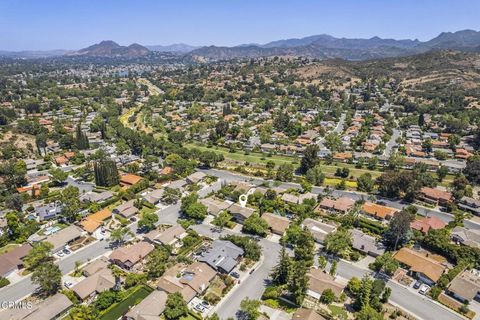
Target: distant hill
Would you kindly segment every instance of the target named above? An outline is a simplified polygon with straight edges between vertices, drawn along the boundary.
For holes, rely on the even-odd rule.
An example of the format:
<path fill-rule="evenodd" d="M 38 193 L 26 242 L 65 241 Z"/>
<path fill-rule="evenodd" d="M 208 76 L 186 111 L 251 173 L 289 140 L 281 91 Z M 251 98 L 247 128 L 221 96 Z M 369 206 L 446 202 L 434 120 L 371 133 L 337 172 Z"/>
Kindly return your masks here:
<path fill-rule="evenodd" d="M 302 56 L 307 56 L 320 59 L 337 58 L 349 60 L 363 60 L 407 56 L 417 54 L 437 49 L 451 49 L 463 51 L 478 51 L 480 47 L 480 32 L 469 30 L 443 33 L 437 37 L 425 42 L 407 39 L 406 40 L 384 39 L 377 37 L 373 37 L 369 39 L 359 39 L 337 38 L 325 34 L 310 36 L 305 38 L 280 40 L 271 42 L 261 45 L 243 45 L 232 47 L 220 47 L 212 46 L 199 48 L 188 53 L 186 57 L 196 60 L 222 60 L 238 58 L 250 58 L 279 55 Z"/>
<path fill-rule="evenodd" d="M 126 58 L 132 58 L 145 56 L 149 54 L 150 50 L 145 47 L 135 43 L 128 46 L 122 46 L 113 41 L 109 40 L 107 41 L 103 41 L 99 43 L 77 51 L 67 54 L 70 56 L 81 56 L 104 57 L 108 57 L 113 58 L 117 57 Z"/>
<path fill-rule="evenodd" d="M 42 51 L 40 50 L 36 51 L 32 50 L 18 51 L 4 51 L 0 50 L 0 56 L 10 57 L 15 58 L 45 58 L 50 57 L 61 56 L 66 54 L 70 52 L 67 50 L 57 49 L 59 50 L 48 50 Z"/>
<path fill-rule="evenodd" d="M 196 49 L 201 48 L 198 46 L 192 46 L 187 44 L 179 43 L 178 44 L 166 45 L 154 45 L 144 46 L 147 48 L 152 51 L 162 52 L 183 53 L 187 53 Z"/>

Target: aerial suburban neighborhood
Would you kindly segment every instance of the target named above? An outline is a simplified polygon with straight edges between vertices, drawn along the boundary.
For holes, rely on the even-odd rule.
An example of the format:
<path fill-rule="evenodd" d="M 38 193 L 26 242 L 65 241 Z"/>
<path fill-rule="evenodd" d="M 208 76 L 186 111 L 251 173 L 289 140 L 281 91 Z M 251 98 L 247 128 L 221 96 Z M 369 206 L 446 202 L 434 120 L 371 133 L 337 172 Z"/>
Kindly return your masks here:
<path fill-rule="evenodd" d="M 220 319 L 337 320 L 356 319 L 443 320 L 480 319 L 480 50 L 480 32 L 468 30 L 442 34 L 432 40 L 352 39 L 324 35 L 231 47 L 177 45 L 175 50 L 135 44 L 124 46 L 106 40 L 81 50 L 56 53 L 0 51 L 0 320 L 127 320 Z"/>

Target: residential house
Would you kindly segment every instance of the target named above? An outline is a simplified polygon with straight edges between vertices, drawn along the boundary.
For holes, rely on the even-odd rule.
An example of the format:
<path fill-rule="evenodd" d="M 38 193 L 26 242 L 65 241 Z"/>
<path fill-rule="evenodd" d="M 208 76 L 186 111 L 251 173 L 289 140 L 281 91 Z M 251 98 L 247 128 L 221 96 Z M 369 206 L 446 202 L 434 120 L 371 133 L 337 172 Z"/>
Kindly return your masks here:
<path fill-rule="evenodd" d="M 320 315 L 314 310 L 312 309 L 307 309 L 302 307 L 296 310 L 292 317 L 292 320 L 325 320 L 327 319 Z"/>
<path fill-rule="evenodd" d="M 247 193 L 250 189 L 254 187 L 252 184 L 244 181 L 240 181 L 236 182 L 232 182 L 231 184 L 235 187 L 234 190 L 235 191 L 242 193 Z"/>
<path fill-rule="evenodd" d="M 243 207 L 239 204 L 235 203 L 228 208 L 228 210 L 233 217 L 237 222 L 242 223 L 255 212 L 255 209 L 246 207 Z"/>
<path fill-rule="evenodd" d="M 87 277 L 72 287 L 72 290 L 81 301 L 84 301 L 91 298 L 104 291 L 110 290 L 115 287 L 116 283 L 116 279 L 112 272 L 112 270 L 107 267 L 99 270 L 93 274 Z"/>
<path fill-rule="evenodd" d="M 40 239 L 53 245 L 51 252 L 54 254 L 66 248 L 68 244 L 77 239 L 81 237 L 84 231 L 75 225 L 71 225 L 63 229 L 46 237 L 41 237 Z"/>
<path fill-rule="evenodd" d="M 466 211 L 470 212 L 478 216 L 480 216 L 480 200 L 463 196 L 460 200 L 458 204 L 458 207 L 463 210 Z"/>
<path fill-rule="evenodd" d="M 198 260 L 206 263 L 216 270 L 220 272 L 230 273 L 235 267 L 239 261 L 240 257 L 244 255 L 244 250 L 236 245 L 229 241 L 221 240 L 215 240 L 210 248 L 205 252 L 202 255 Z"/>
<path fill-rule="evenodd" d="M 151 293 L 137 305 L 132 308 L 125 314 L 124 319 L 129 320 L 154 320 L 161 319 L 160 316 L 165 309 L 168 296 L 168 294 L 164 291 L 155 290 Z"/>
<path fill-rule="evenodd" d="M 157 283 L 157 289 L 165 292 L 168 294 L 179 292 L 187 303 L 191 301 L 195 297 L 201 294 L 206 290 L 216 274 L 215 270 L 213 269 L 207 264 L 200 262 L 196 262 L 189 266 L 185 266 L 180 264 L 175 265 L 166 271 L 159 279 Z"/>
<path fill-rule="evenodd" d="M 204 198 L 199 201 L 201 203 L 207 207 L 207 209 L 208 213 L 214 216 L 216 216 L 221 212 L 227 210 L 232 204 L 233 203 L 211 197 L 207 198 Z"/>
<path fill-rule="evenodd" d="M 80 200 L 83 202 L 96 203 L 101 203 L 110 199 L 113 198 L 113 193 L 110 191 L 104 191 L 99 193 L 97 192 L 92 192 L 92 191 L 84 194 L 80 196 Z"/>
<path fill-rule="evenodd" d="M 312 234 L 316 242 L 322 244 L 325 239 L 325 238 L 329 233 L 334 232 L 337 228 L 336 226 L 318 221 L 310 218 L 308 218 L 303 221 L 302 226 L 302 227 L 306 227 Z"/>
<path fill-rule="evenodd" d="M 468 303 L 473 300 L 480 301 L 480 271 L 476 270 L 465 270 L 459 274 L 451 281 L 446 290 L 450 295 L 464 303 Z"/>
<path fill-rule="evenodd" d="M 480 230 L 476 229 L 471 229 L 464 227 L 455 227 L 451 232 L 451 236 L 453 241 L 457 243 L 465 245 L 471 247 L 480 249 Z"/>
<path fill-rule="evenodd" d="M 40 222 L 57 218 L 57 216 L 61 214 L 62 210 L 62 205 L 58 202 L 50 202 L 52 203 L 45 204 L 40 206 L 35 209 L 35 212 L 37 217 Z"/>
<path fill-rule="evenodd" d="M 265 212 L 262 216 L 262 217 L 267 223 L 272 233 L 282 236 L 288 228 L 290 224 L 291 220 L 286 217 L 281 216 L 276 214 Z"/>
<path fill-rule="evenodd" d="M 154 246 L 149 243 L 144 241 L 140 241 L 132 245 L 125 247 L 118 248 L 113 251 L 109 257 L 111 261 L 119 266 L 124 269 L 129 270 L 144 259 L 148 254 L 154 250 Z"/>
<path fill-rule="evenodd" d="M 97 212 L 90 215 L 89 215 L 81 221 L 80 220 L 80 224 L 84 230 L 91 234 L 92 233 L 105 223 L 103 222 L 108 219 L 112 217 L 112 212 L 107 208 L 106 208 Z"/>
<path fill-rule="evenodd" d="M 394 258 L 399 262 L 404 265 L 408 267 L 410 273 L 415 276 L 420 280 L 425 283 L 432 285 L 436 283 L 441 276 L 446 271 L 446 267 L 437 260 L 432 258 L 431 255 L 432 254 L 420 252 L 409 248 L 404 247 L 395 253 Z"/>
<path fill-rule="evenodd" d="M 186 182 L 189 184 L 195 184 L 200 182 L 204 179 L 206 178 L 206 174 L 202 172 L 198 171 L 186 177 Z"/>
<path fill-rule="evenodd" d="M 299 197 L 295 195 L 287 193 L 284 193 L 281 198 L 284 202 L 294 204 L 298 204 L 299 202 Z"/>
<path fill-rule="evenodd" d="M 35 304 L 30 308 L 7 308 L 0 312 L 0 319 L 17 320 L 40 320 L 61 319 L 74 304 L 62 293 L 58 293 L 38 303 L 39 304 Z"/>
<path fill-rule="evenodd" d="M 337 199 L 324 198 L 319 204 L 315 210 L 316 211 L 322 211 L 319 209 L 322 209 L 331 212 L 340 213 L 344 214 L 351 210 L 355 204 L 355 200 L 345 196 L 343 196 Z"/>
<path fill-rule="evenodd" d="M 156 189 L 152 191 L 143 196 L 143 199 L 153 205 L 155 205 L 159 203 L 164 193 L 164 189 Z"/>
<path fill-rule="evenodd" d="M 354 229 L 351 231 L 353 239 L 352 248 L 361 252 L 369 255 L 373 257 L 376 257 L 383 254 L 385 251 L 385 247 L 382 243 L 378 242 L 376 238 L 361 231 L 357 229 Z"/>
<path fill-rule="evenodd" d="M 399 211 L 398 209 L 386 206 L 385 206 L 370 202 L 365 202 L 362 207 L 362 212 L 367 215 L 379 220 L 387 220 L 391 219 L 396 212 Z"/>
<path fill-rule="evenodd" d="M 139 212 L 139 210 L 135 205 L 136 200 L 135 199 L 131 199 L 131 200 L 121 204 L 113 209 L 112 211 L 114 214 L 118 214 L 125 218 L 130 218 Z"/>
<path fill-rule="evenodd" d="M 419 231 L 425 234 L 431 229 L 435 230 L 442 229 L 448 224 L 444 222 L 444 221 L 434 216 L 430 216 L 432 217 L 422 217 L 414 220 L 410 223 L 411 228 Z"/>
<path fill-rule="evenodd" d="M 441 205 L 443 206 L 453 201 L 453 197 L 451 193 L 450 192 L 441 190 L 437 188 L 423 187 L 420 191 L 418 195 L 418 199 L 431 204 L 437 205 Z"/>
<path fill-rule="evenodd" d="M 23 268 L 23 258 L 29 253 L 32 248 L 31 244 L 24 244 L 15 248 L 0 255 L 0 277 L 4 278 Z"/>
<path fill-rule="evenodd" d="M 137 175 L 132 174 L 128 173 L 124 173 L 120 174 L 120 182 L 121 186 L 128 187 L 132 186 L 136 184 L 142 180 L 143 178 Z"/>
<path fill-rule="evenodd" d="M 332 290 L 336 297 L 339 297 L 344 290 L 345 286 L 335 281 L 335 278 L 321 269 L 315 268 L 311 268 L 307 276 L 309 280 L 308 288 L 306 294 L 310 297 L 316 300 L 320 298 L 323 292 L 328 289 Z"/>
<path fill-rule="evenodd" d="M 159 229 L 155 229 L 149 232 L 144 236 L 144 240 L 148 241 L 154 244 L 167 245 L 175 247 L 179 243 L 180 243 L 183 238 L 188 235 L 184 228 L 179 225 L 169 226 L 166 230 L 160 231 Z"/>
<path fill-rule="evenodd" d="M 82 274 L 86 277 L 88 277 L 94 274 L 103 269 L 108 268 L 109 264 L 108 258 L 101 256 L 101 257 L 89 263 L 84 267 L 82 269 Z"/>

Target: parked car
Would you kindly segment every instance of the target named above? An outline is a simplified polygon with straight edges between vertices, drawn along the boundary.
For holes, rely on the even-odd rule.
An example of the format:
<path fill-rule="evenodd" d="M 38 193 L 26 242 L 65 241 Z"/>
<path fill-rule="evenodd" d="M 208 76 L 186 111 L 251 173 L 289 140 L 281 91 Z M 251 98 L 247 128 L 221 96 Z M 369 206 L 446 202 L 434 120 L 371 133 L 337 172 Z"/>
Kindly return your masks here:
<path fill-rule="evenodd" d="M 419 291 L 420 294 L 424 295 L 429 291 L 430 287 L 428 285 L 424 284 L 422 284 Z"/>
<path fill-rule="evenodd" d="M 206 309 L 206 307 L 201 304 L 198 304 L 193 308 L 197 311 L 201 313 L 203 313 Z"/>
<path fill-rule="evenodd" d="M 422 282 L 418 280 L 417 280 L 413 286 L 414 289 L 419 289 L 422 284 Z"/>
<path fill-rule="evenodd" d="M 240 277 L 239 273 L 235 272 L 231 272 L 230 275 L 235 278 L 238 279 Z"/>
<path fill-rule="evenodd" d="M 71 288 L 73 285 L 71 282 L 66 281 L 65 280 L 64 285 L 66 288 Z"/>
<path fill-rule="evenodd" d="M 71 251 L 67 249 L 64 249 L 63 252 L 64 253 L 67 255 L 71 253 Z"/>

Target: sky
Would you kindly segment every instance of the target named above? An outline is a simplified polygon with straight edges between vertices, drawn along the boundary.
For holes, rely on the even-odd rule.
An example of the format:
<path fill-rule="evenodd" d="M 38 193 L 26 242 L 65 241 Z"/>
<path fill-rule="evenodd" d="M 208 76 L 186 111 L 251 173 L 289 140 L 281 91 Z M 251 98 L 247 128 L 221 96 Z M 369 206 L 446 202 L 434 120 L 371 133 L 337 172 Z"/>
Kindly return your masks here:
<path fill-rule="evenodd" d="M 144 45 L 166 45 L 174 43 L 185 43 L 193 45 L 216 45 L 229 46 L 250 43 L 265 43 L 275 40 L 321 34 L 329 34 L 337 37 L 358 38 L 368 38 L 378 36 L 383 38 L 428 40 L 445 31 L 456 31 L 466 29 L 480 30 L 480 0 L 273 0 L 70 0 L 0 0 L 0 50 L 25 50 L 78 49 L 106 40 L 113 40 L 124 46 L 135 42 Z"/>

